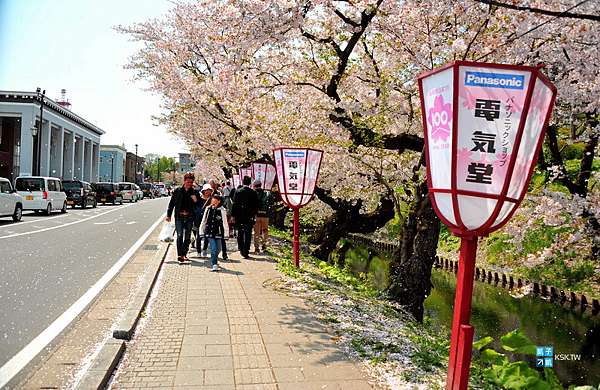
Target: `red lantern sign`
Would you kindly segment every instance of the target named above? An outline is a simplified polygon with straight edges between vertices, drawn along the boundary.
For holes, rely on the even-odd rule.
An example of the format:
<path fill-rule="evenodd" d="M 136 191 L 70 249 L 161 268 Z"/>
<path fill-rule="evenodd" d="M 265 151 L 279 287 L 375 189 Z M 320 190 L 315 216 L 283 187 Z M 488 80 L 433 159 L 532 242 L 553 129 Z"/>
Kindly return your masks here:
<path fill-rule="evenodd" d="M 418 76 L 425 141 L 429 195 L 436 213 L 454 234 L 461 237 L 461 245 L 448 374 L 447 389 L 467 389 L 473 329 L 469 323 L 477 238 L 500 228 L 507 223 L 524 197 L 541 147 L 556 95 L 556 87 L 540 72 L 540 68 L 497 64 L 458 61 Z"/>
<path fill-rule="evenodd" d="M 299 267 L 299 208 L 304 206 L 309 203 L 312 199 L 318 178 L 321 163 L 322 159 L 323 151 L 309 148 L 277 148 L 273 150 L 279 189 L 283 202 L 293 209 L 294 213 L 294 253 L 295 265 Z"/>
<path fill-rule="evenodd" d="M 234 188 L 238 189 L 237 188 L 242 185 L 242 182 L 239 174 L 233 174 L 232 177 Z"/>
<path fill-rule="evenodd" d="M 266 163 L 252 163 L 252 178 L 255 180 L 259 180 L 262 184 L 262 188 L 268 191 L 272 189 L 274 182 L 276 174 L 276 170 L 274 166 L 270 164 Z"/>
<path fill-rule="evenodd" d="M 239 168 L 239 172 L 240 180 L 243 180 L 244 177 L 247 176 L 252 178 L 252 168 L 250 167 L 241 167 L 243 168 Z"/>

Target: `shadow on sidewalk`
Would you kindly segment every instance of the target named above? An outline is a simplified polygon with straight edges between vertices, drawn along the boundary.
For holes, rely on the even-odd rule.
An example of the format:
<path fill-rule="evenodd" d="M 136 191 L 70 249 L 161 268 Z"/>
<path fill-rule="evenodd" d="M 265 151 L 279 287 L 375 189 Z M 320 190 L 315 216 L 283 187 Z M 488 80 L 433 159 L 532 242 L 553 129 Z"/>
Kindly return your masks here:
<path fill-rule="evenodd" d="M 199 267 L 206 268 L 208 272 L 209 271 L 211 266 L 210 265 L 210 259 L 198 260 L 189 259 L 191 261 L 183 264 L 188 265 L 194 267 Z M 244 273 L 243 272 L 231 270 L 223 267 L 222 265 L 223 261 L 219 261 L 219 273 L 235 275 L 244 275 Z"/>

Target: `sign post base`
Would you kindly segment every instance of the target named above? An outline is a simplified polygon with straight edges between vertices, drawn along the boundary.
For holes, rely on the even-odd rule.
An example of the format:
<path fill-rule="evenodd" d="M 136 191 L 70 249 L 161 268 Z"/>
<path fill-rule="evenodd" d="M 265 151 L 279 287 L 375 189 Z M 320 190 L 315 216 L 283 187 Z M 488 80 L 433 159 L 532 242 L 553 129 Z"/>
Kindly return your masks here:
<path fill-rule="evenodd" d="M 469 323 L 470 318 L 474 277 L 475 262 L 477 247 L 477 236 L 461 238 L 460 256 L 454 307 L 454 314 L 452 326 L 451 342 L 446 390 L 466 390 L 468 384 L 474 328 Z"/>

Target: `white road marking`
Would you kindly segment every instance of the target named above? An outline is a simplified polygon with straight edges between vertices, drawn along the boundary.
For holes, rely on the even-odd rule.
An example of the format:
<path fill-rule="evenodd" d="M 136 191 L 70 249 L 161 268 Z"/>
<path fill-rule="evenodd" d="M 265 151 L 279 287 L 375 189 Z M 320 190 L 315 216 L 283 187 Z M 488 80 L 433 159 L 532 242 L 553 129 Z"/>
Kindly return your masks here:
<path fill-rule="evenodd" d="M 164 215 L 161 215 L 153 224 L 135 243 L 93 286 L 51 324 L 5 364 L 0 369 L 0 389 L 4 386 L 17 374 L 40 352 L 70 324 L 92 301 L 114 277 L 128 261 L 131 257 L 141 246 L 156 227 L 162 222 Z"/>
<path fill-rule="evenodd" d="M 129 221 L 131 222 L 127 222 L 126 225 L 131 225 L 137 223 L 136 221 Z"/>
<path fill-rule="evenodd" d="M 93 224 L 95 225 L 106 225 L 114 223 L 112 222 L 108 221 L 110 222 L 97 222 Z"/>
<path fill-rule="evenodd" d="M 59 225 L 40 229 L 41 230 L 37 230 L 26 232 L 13 234 L 4 236 L 0 236 L 0 240 L 10 238 L 27 235 L 53 230 L 64 227 L 87 221 L 107 214 L 119 210 L 123 208 L 131 206 L 129 205 L 121 207 L 112 209 L 102 213 L 94 215 L 90 217 Z"/>

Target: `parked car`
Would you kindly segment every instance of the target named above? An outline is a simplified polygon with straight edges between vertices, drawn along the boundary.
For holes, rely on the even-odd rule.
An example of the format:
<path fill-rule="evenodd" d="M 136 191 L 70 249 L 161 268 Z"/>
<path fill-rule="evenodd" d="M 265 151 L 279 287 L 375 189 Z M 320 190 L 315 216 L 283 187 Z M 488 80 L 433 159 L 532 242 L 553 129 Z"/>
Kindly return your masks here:
<path fill-rule="evenodd" d="M 144 194 L 143 192 L 137 184 L 134 184 L 135 191 L 137 196 L 137 199 L 138 201 L 143 199 L 144 198 Z"/>
<path fill-rule="evenodd" d="M 153 199 L 155 196 L 154 189 L 155 191 L 153 184 L 149 183 L 140 183 L 139 186 L 143 193 L 143 197 L 147 197 Z"/>
<path fill-rule="evenodd" d="M 157 196 L 168 196 L 168 193 L 164 183 L 155 183 L 155 188 L 156 186 L 159 195 Z"/>
<path fill-rule="evenodd" d="M 15 185 L 16 189 L 23 198 L 23 210 L 33 210 L 37 213 L 42 212 L 48 215 L 53 211 L 60 211 L 65 214 L 67 210 L 67 197 L 63 189 L 62 184 L 60 179 L 52 177 L 32 176 L 24 176 L 16 178 Z"/>
<path fill-rule="evenodd" d="M 120 192 L 124 201 L 129 201 L 130 203 L 137 202 L 137 196 L 135 188 L 135 184 L 128 182 L 120 182 L 119 184 L 118 182 Z"/>
<path fill-rule="evenodd" d="M 13 221 L 18 222 L 22 219 L 23 204 L 23 199 L 16 191 L 12 186 L 10 180 L 0 177 L 0 217 L 12 217 Z"/>
<path fill-rule="evenodd" d="M 95 188 L 96 194 L 97 202 L 104 204 L 108 203 L 117 204 L 123 204 L 123 198 L 120 192 L 119 186 L 117 183 L 107 182 L 94 183 L 93 187 Z"/>
<path fill-rule="evenodd" d="M 88 206 L 96 207 L 97 203 L 96 192 L 88 182 L 77 180 L 64 180 L 62 183 L 65 192 L 67 196 L 67 204 L 73 208 L 80 206 L 85 209 Z"/>

